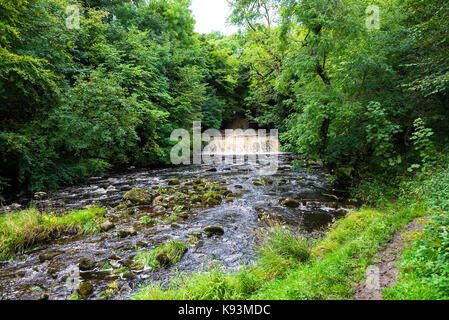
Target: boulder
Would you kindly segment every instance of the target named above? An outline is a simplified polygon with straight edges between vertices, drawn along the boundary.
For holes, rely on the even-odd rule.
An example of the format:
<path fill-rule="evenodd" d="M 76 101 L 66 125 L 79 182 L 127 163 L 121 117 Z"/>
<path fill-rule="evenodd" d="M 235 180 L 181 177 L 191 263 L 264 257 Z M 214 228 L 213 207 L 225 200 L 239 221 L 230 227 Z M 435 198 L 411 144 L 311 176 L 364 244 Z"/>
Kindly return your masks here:
<path fill-rule="evenodd" d="M 138 233 L 137 232 L 135 229 L 131 228 L 127 230 L 123 230 L 119 231 L 119 237 L 121 238 L 125 238 L 130 236 L 134 236 Z"/>
<path fill-rule="evenodd" d="M 143 205 L 152 204 L 154 197 L 154 195 L 150 192 L 145 190 L 137 189 L 139 188 L 135 188 L 126 193 L 123 199 L 125 201 L 129 201 L 134 204 L 139 205 Z"/>
<path fill-rule="evenodd" d="M 115 226 L 112 222 L 108 221 L 106 221 L 100 224 L 100 228 L 102 231 L 106 232 L 114 228 Z"/>
<path fill-rule="evenodd" d="M 292 208 L 296 208 L 300 206 L 300 202 L 297 200 L 290 198 L 288 198 L 283 201 L 282 200 L 282 205 L 288 207 Z"/>
<path fill-rule="evenodd" d="M 171 262 L 171 260 L 167 253 L 160 253 L 156 258 L 157 262 L 158 261 L 162 267 L 166 267 L 170 266 Z"/>
<path fill-rule="evenodd" d="M 218 226 L 208 226 L 203 229 L 203 230 L 205 234 L 209 237 L 211 237 L 214 235 L 220 236 L 224 234 L 224 230 L 222 227 Z"/>
<path fill-rule="evenodd" d="M 161 204 L 163 200 L 163 196 L 156 196 L 158 197 L 154 198 L 153 203 L 153 205 L 157 205 L 156 206 Z"/>
<path fill-rule="evenodd" d="M 39 261 L 43 263 L 43 262 L 52 260 L 54 258 L 64 253 L 63 251 L 47 251 L 49 252 L 45 252 L 39 255 Z"/>
<path fill-rule="evenodd" d="M 82 299 L 86 299 L 87 297 L 93 293 L 93 285 L 88 282 L 81 282 L 77 291 Z"/>
<path fill-rule="evenodd" d="M 169 180 L 168 181 L 168 185 L 172 186 L 177 185 L 181 184 L 180 183 L 179 179 L 178 178 L 174 178 Z"/>
<path fill-rule="evenodd" d="M 96 263 L 85 258 L 86 259 L 82 259 L 79 263 L 79 269 L 82 271 L 87 271 L 92 270 L 96 267 Z"/>

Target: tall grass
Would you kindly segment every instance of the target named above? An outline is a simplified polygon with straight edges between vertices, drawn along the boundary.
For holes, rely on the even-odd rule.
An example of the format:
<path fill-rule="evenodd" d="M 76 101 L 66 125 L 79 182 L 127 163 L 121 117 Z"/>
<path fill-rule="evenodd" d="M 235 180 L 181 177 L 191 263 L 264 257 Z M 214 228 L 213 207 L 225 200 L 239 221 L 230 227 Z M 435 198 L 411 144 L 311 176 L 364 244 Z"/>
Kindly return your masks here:
<path fill-rule="evenodd" d="M 0 260 L 7 260 L 11 258 L 16 254 L 21 252 L 37 244 L 45 242 L 62 234 L 73 233 L 90 233 L 98 231 L 98 223 L 102 221 L 106 209 L 100 208 L 87 208 L 83 210 L 74 211 L 62 216 L 58 216 L 52 213 L 41 213 L 33 208 L 17 212 L 9 213 L 0 216 Z"/>

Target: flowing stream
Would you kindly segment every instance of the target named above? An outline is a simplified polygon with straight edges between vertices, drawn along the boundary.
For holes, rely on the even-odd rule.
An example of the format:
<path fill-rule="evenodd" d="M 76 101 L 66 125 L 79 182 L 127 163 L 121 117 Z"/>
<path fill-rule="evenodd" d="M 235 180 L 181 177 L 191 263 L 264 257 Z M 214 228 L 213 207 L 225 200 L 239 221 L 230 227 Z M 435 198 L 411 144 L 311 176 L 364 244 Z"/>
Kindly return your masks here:
<path fill-rule="evenodd" d="M 90 271 L 79 271 L 80 280 L 92 284 L 93 291 L 89 298 L 96 299 L 113 282 L 117 292 L 110 298 L 115 299 L 125 299 L 142 285 L 154 280 L 167 284 L 175 273 L 207 270 L 211 263 L 217 262 L 226 268 L 235 269 L 254 260 L 257 232 L 266 226 L 262 218 L 264 214 L 268 214 L 304 233 L 318 233 L 337 219 L 345 215 L 347 211 L 345 204 L 336 201 L 324 170 L 318 167 L 310 168 L 292 169 L 292 155 L 279 153 L 279 170 L 270 177 L 272 184 L 255 185 L 254 181 L 261 178 L 258 164 L 249 162 L 239 165 L 222 164 L 213 166 L 195 165 L 149 170 L 137 169 L 90 178 L 87 183 L 61 190 L 52 194 L 39 205 L 49 206 L 54 210 L 68 210 L 94 204 L 112 208 L 118 205 L 126 192 L 134 188 L 149 190 L 167 186 L 169 179 L 179 178 L 181 187 L 190 188 L 193 180 L 200 178 L 207 179 L 227 188 L 233 193 L 233 197 L 214 207 L 198 206 L 185 209 L 189 212 L 174 222 L 165 222 L 150 226 L 145 226 L 138 222 L 147 212 L 143 210 L 125 214 L 109 209 L 106 217 L 115 224 L 114 230 L 93 235 L 75 236 L 66 236 L 18 255 L 13 261 L 0 262 L 0 299 L 68 299 L 74 291 L 70 284 L 75 271 L 73 267 L 79 265 L 80 261 L 87 261 L 96 265 Z M 179 263 L 169 268 L 132 270 L 132 260 L 139 250 L 149 250 L 159 245 L 173 241 L 185 242 L 192 233 L 202 233 L 205 226 L 218 226 L 224 229 L 224 234 L 211 237 L 202 236 L 198 245 L 190 248 Z M 299 207 L 289 208 L 280 203 L 287 198 L 300 200 Z M 120 232 L 134 227 L 136 234 L 125 238 L 119 236 Z M 126 273 L 121 273 L 123 266 L 131 266 Z M 51 256 L 50 260 L 39 259 L 44 254 Z"/>

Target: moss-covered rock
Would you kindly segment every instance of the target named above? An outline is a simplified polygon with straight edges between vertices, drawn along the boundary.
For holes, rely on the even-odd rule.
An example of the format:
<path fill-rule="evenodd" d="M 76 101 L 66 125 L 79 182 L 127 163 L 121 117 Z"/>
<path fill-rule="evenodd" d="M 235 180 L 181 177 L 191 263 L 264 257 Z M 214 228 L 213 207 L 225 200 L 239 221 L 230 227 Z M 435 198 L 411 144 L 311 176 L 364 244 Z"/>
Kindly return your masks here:
<path fill-rule="evenodd" d="M 80 298 L 85 299 L 90 296 L 93 292 L 93 285 L 88 282 L 84 282 L 80 283 L 78 290 L 77 288 L 77 293 L 79 294 Z"/>
<path fill-rule="evenodd" d="M 147 205 L 152 204 L 152 203 L 154 199 L 154 195 L 149 191 L 143 190 L 136 188 L 133 189 L 126 193 L 123 199 L 124 201 L 128 201 L 136 205 Z"/>
<path fill-rule="evenodd" d="M 300 206 L 300 202 L 297 200 L 290 198 L 288 198 L 283 201 L 282 200 L 282 205 L 288 207 L 292 208 L 296 208 Z"/>
<path fill-rule="evenodd" d="M 212 197 L 207 197 L 205 201 L 204 199 L 204 203 L 210 206 L 216 206 L 220 204 L 222 202 L 220 201 L 219 200 Z"/>
<path fill-rule="evenodd" d="M 198 248 L 202 246 L 203 242 L 202 239 L 203 237 L 201 232 L 197 232 L 190 234 L 187 239 L 187 243 L 190 247 L 194 248 Z"/>
<path fill-rule="evenodd" d="M 179 262 L 187 251 L 188 249 L 186 245 L 177 241 L 173 241 L 166 244 L 158 247 L 148 252 L 139 252 L 134 259 L 137 263 L 142 263 L 152 268 L 168 267 L 173 265 Z"/>
<path fill-rule="evenodd" d="M 106 232 L 114 228 L 115 226 L 112 222 L 108 221 L 106 221 L 100 224 L 100 228 L 102 231 Z"/>
<path fill-rule="evenodd" d="M 222 227 L 218 226 L 208 226 L 203 229 L 203 230 L 205 234 L 209 237 L 211 237 L 214 235 L 220 236 L 224 234 L 224 230 Z"/>
<path fill-rule="evenodd" d="M 177 178 L 172 178 L 174 179 L 169 179 L 168 181 L 168 185 L 172 186 L 177 185 L 181 184 L 180 183 L 179 179 Z"/>
<path fill-rule="evenodd" d="M 254 180 L 253 183 L 253 184 L 257 186 L 262 186 L 271 185 L 275 182 L 271 179 L 269 178 L 265 178 L 265 177 L 263 178 L 258 180 Z"/>
<path fill-rule="evenodd" d="M 80 260 L 78 266 L 79 264 L 79 268 L 81 271 L 85 271 L 92 270 L 96 267 L 96 263 L 90 260 L 85 258 L 85 259 Z"/>

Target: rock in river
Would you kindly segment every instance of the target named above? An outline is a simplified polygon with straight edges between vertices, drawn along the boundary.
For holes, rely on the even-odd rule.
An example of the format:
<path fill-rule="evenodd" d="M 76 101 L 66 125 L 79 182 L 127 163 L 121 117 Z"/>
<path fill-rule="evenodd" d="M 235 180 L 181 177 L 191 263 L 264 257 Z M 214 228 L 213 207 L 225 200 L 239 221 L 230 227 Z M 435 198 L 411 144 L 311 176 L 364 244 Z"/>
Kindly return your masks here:
<path fill-rule="evenodd" d="M 179 179 L 175 178 L 168 180 L 168 185 L 172 186 L 176 185 L 179 185 L 180 183 Z"/>
<path fill-rule="evenodd" d="M 282 205 L 288 207 L 292 208 L 296 208 L 300 206 L 300 202 L 297 200 L 295 200 L 291 198 L 289 198 L 285 199 L 282 203 Z"/>
<path fill-rule="evenodd" d="M 135 188 L 126 193 L 123 199 L 125 201 L 129 201 L 134 204 L 141 205 L 152 204 L 154 197 L 152 193 L 148 191 Z"/>
<path fill-rule="evenodd" d="M 82 259 L 79 263 L 79 269 L 82 271 L 88 271 L 94 269 L 96 265 L 95 262 L 91 261 L 88 259 Z"/>
<path fill-rule="evenodd" d="M 133 236 L 137 234 L 137 231 L 134 229 L 132 228 L 128 230 L 123 230 L 119 231 L 119 237 L 121 238 L 125 238 L 129 236 Z"/>
<path fill-rule="evenodd" d="M 224 234 L 224 229 L 222 227 L 216 226 L 207 226 L 209 227 L 205 227 L 203 231 L 205 232 L 208 237 L 213 237 L 211 236 L 216 235 L 220 236 Z"/>
<path fill-rule="evenodd" d="M 93 285 L 87 282 L 83 282 L 81 283 L 80 284 L 78 290 L 77 290 L 82 299 L 86 299 L 91 293 L 92 295 L 93 289 Z"/>
<path fill-rule="evenodd" d="M 51 260 L 57 256 L 58 256 L 64 253 L 65 252 L 59 251 L 47 251 L 49 252 L 45 252 L 39 255 L 39 258 L 40 262 L 50 261 Z"/>
<path fill-rule="evenodd" d="M 100 226 L 100 228 L 101 230 L 106 232 L 114 228 L 115 226 L 114 224 L 109 221 L 107 221 L 103 222 Z"/>

